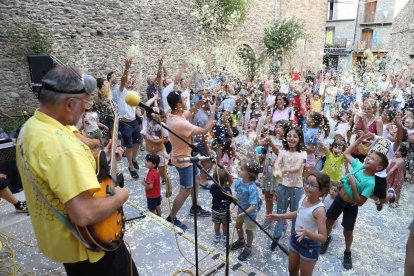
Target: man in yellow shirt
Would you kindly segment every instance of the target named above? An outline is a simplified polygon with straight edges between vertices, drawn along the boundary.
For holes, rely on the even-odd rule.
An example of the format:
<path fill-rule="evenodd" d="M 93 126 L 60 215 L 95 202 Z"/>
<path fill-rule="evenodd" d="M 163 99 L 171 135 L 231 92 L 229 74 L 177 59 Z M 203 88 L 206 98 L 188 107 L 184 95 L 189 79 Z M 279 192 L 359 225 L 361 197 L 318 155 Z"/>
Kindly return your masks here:
<path fill-rule="evenodd" d="M 95 174 L 96 163 L 88 146 L 75 136 L 68 126 L 74 125 L 78 122 L 85 110 L 91 106 L 91 94 L 96 88 L 96 82 L 92 77 L 78 73 L 72 68 L 65 66 L 58 66 L 47 73 L 42 80 L 42 89 L 39 94 L 40 107 L 24 126 L 20 134 L 17 145 L 17 161 L 23 184 L 28 206 L 31 210 L 30 216 L 39 248 L 46 256 L 55 261 L 63 264 L 68 275 L 138 275 L 134 262 L 124 244 L 112 252 L 94 252 L 87 249 L 70 231 L 41 198 L 33 186 L 34 184 L 53 207 L 74 224 L 82 227 L 96 223 L 106 218 L 120 208 L 127 199 L 129 194 L 126 188 L 115 187 L 114 195 L 104 198 L 94 198 L 93 193 L 101 188 Z"/>

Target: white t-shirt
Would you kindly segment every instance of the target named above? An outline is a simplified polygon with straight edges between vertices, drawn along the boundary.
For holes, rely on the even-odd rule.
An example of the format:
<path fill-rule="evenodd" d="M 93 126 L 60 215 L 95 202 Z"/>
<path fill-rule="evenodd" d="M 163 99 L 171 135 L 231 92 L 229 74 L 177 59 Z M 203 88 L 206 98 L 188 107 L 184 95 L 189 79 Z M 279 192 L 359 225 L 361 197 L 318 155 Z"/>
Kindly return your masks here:
<path fill-rule="evenodd" d="M 125 99 L 128 94 L 134 94 L 138 96 L 139 96 L 137 92 L 135 91 L 130 91 L 125 88 L 124 89 L 119 95 L 118 104 L 118 108 L 119 118 L 130 120 L 130 121 L 135 120 L 136 116 L 136 108 L 135 106 L 131 106 L 126 103 Z"/>
<path fill-rule="evenodd" d="M 174 90 L 174 82 L 171 82 L 170 84 L 165 87 L 162 91 L 162 107 L 166 113 L 170 112 L 171 109 L 169 105 L 167 100 L 167 96 Z"/>

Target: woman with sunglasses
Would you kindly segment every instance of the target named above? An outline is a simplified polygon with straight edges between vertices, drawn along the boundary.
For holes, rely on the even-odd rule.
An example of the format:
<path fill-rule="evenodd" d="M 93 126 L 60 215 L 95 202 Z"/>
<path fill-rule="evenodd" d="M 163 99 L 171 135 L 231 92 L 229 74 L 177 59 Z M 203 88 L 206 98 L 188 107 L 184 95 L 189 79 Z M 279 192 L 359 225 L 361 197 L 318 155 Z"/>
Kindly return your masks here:
<path fill-rule="evenodd" d="M 308 176 L 307 180 L 304 181 L 304 187 L 305 193 L 300 199 L 297 211 L 281 214 L 270 214 L 265 217 L 271 221 L 283 219 L 296 219 L 295 231 L 292 232 L 290 241 L 289 256 L 289 275 L 312 275 L 316 263 L 320 254 L 321 243 L 325 242 L 327 238 L 326 221 L 326 210 L 324 205 L 321 201 L 321 197 L 329 191 L 330 187 L 330 177 L 324 173 L 314 172 Z"/>

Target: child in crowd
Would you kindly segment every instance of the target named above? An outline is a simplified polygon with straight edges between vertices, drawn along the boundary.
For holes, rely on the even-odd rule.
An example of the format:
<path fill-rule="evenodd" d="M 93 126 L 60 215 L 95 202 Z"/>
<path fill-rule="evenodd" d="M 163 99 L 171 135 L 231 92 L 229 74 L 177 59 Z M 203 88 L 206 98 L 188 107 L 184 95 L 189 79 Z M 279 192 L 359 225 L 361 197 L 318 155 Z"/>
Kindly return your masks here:
<path fill-rule="evenodd" d="M 106 133 L 109 133 L 109 128 L 105 125 L 101 123 L 100 124 L 99 118 L 97 112 L 93 112 L 91 108 L 86 111 L 85 112 L 83 119 L 83 126 L 85 134 L 88 138 L 95 139 L 101 139 L 104 137 L 103 133 L 100 128 L 104 129 Z"/>
<path fill-rule="evenodd" d="M 323 126 L 324 120 L 323 115 L 314 111 L 310 111 L 310 112 L 306 114 L 306 119 L 304 122 L 303 127 L 304 141 L 306 149 L 307 155 L 307 159 L 304 172 L 305 178 L 309 174 L 315 171 L 316 163 L 316 157 L 315 153 L 318 146 L 319 142 L 317 138 L 319 133 L 319 127 Z"/>
<path fill-rule="evenodd" d="M 314 93 L 311 98 L 310 100 L 311 110 L 316 112 L 321 113 L 322 111 L 322 102 L 321 97 L 318 93 Z"/>
<path fill-rule="evenodd" d="M 145 167 L 149 169 L 147 176 L 142 182 L 142 184 L 145 188 L 146 195 L 147 199 L 147 206 L 149 210 L 156 215 L 161 216 L 161 195 L 160 178 L 160 174 L 157 169 L 160 162 L 160 157 L 156 154 L 150 153 L 145 156 Z"/>
<path fill-rule="evenodd" d="M 214 224 L 214 228 L 215 234 L 213 238 L 213 242 L 217 243 L 221 241 L 226 242 L 227 238 L 226 234 L 227 232 L 227 223 L 226 210 L 227 204 L 231 203 L 226 201 L 228 201 L 228 197 L 225 193 L 232 195 L 231 186 L 233 182 L 232 176 L 225 170 L 219 168 L 215 173 L 213 177 L 220 185 L 212 184 L 210 188 L 210 192 L 212 196 L 212 220 Z M 223 233 L 221 236 L 220 228 L 222 226 Z"/>
<path fill-rule="evenodd" d="M 341 140 L 337 140 L 332 143 L 330 149 L 327 149 L 322 140 L 320 144 L 321 146 L 321 151 L 325 152 L 326 159 L 323 170 L 330 178 L 332 182 L 339 183 L 343 175 L 343 166 L 345 162 L 345 158 L 343 154 L 346 148 L 346 144 Z M 323 138 L 318 138 L 321 140 Z"/>
<path fill-rule="evenodd" d="M 328 210 L 337 196 L 339 192 L 339 191 L 342 187 L 343 186 L 337 183 L 331 182 L 331 185 L 329 193 L 323 198 L 323 202 L 326 209 L 327 210 Z"/>
<path fill-rule="evenodd" d="M 390 163 L 389 167 L 387 169 L 387 175 L 386 180 L 388 189 L 393 188 L 396 193 L 396 201 L 389 204 L 389 207 L 394 208 L 398 207 L 402 187 L 404 180 L 404 159 L 407 153 L 405 146 L 401 145 L 399 149 L 395 153 L 393 158 Z"/>
<path fill-rule="evenodd" d="M 268 149 L 264 158 L 263 173 L 264 178 L 262 184 L 262 189 L 265 196 L 266 214 L 271 214 L 273 210 L 273 203 L 276 199 L 276 189 L 279 182 L 279 178 L 273 175 L 272 169 L 276 160 L 280 150 L 283 146 L 282 142 L 284 139 L 286 133 L 289 129 L 290 125 L 289 121 L 285 120 L 281 120 L 276 122 L 274 130 L 274 135 L 268 135 L 265 140 L 268 144 Z M 271 225 L 271 223 L 265 219 L 262 225 L 263 229 L 268 229 Z"/>
<path fill-rule="evenodd" d="M 237 197 L 242 208 L 254 219 L 256 219 L 259 201 L 259 197 L 255 181 L 256 181 L 259 171 L 259 164 L 255 161 L 243 161 L 240 166 L 238 172 L 240 178 L 235 182 L 235 189 Z M 254 235 L 254 231 L 256 228 L 256 224 L 239 208 L 237 213 L 236 224 L 236 228 L 238 236 L 238 240 L 231 245 L 231 250 L 236 250 L 245 247 L 242 253 L 238 257 L 239 260 L 244 261 L 250 257 L 252 253 L 252 246 Z M 245 228 L 247 239 L 246 241 L 244 237 L 243 224 Z"/>
<path fill-rule="evenodd" d="M 327 218 L 326 224 L 328 233 L 327 241 L 321 246 L 321 254 L 326 253 L 328 246 L 332 239 L 329 235 L 332 231 L 332 227 L 339 216 L 344 212 L 342 224 L 344 228 L 345 244 L 346 246 L 344 254 L 343 265 L 345 269 L 352 269 L 351 247 L 353 238 L 353 231 L 357 217 L 358 211 L 358 207 L 363 205 L 369 197 L 373 194 L 375 186 L 375 174 L 387 168 L 388 164 L 388 159 L 383 153 L 377 152 L 371 152 L 365 159 L 363 164 L 358 159 L 351 156 L 351 152 L 361 143 L 363 139 L 373 139 L 373 134 L 369 132 L 365 133 L 359 133 L 358 138 L 344 153 L 345 158 L 351 165 L 353 169 L 351 173 L 342 178 L 343 187 L 327 212 L 326 216 Z"/>
<path fill-rule="evenodd" d="M 230 138 L 226 138 L 225 142 L 222 148 L 222 153 L 223 153 L 222 157 L 219 162 L 219 164 L 223 166 L 224 168 L 230 172 L 232 172 L 232 167 L 235 157 L 236 157 L 235 144 L 233 139 L 229 137 Z"/>
<path fill-rule="evenodd" d="M 290 207 L 290 211 L 293 212 L 297 210 L 299 201 L 304 192 L 303 187 L 303 171 L 307 156 L 305 149 L 303 134 L 301 127 L 291 127 L 289 131 L 287 132 L 283 141 L 283 148 L 280 152 L 273 168 L 274 175 L 281 175 L 280 183 L 277 187 L 277 214 L 281 214 L 286 213 L 288 207 Z M 276 249 L 278 242 L 282 235 L 283 229 L 283 222 L 279 219 L 273 232 L 273 236 L 276 241 L 273 241 L 271 245 L 272 252 Z M 293 234 L 295 227 L 295 221 L 293 218 L 291 231 Z"/>
<path fill-rule="evenodd" d="M 289 253 L 289 275 L 298 275 L 300 270 L 300 275 L 312 275 L 316 263 L 319 257 L 321 244 L 325 242 L 327 238 L 326 221 L 326 209 L 320 198 L 328 192 L 330 187 L 330 180 L 329 176 L 323 173 L 315 172 L 310 174 L 305 182 L 305 193 L 301 198 L 298 205 L 299 210 L 283 214 L 271 214 L 266 217 L 271 220 L 290 219 L 296 219 L 295 231 L 292 231 L 290 240 Z"/>

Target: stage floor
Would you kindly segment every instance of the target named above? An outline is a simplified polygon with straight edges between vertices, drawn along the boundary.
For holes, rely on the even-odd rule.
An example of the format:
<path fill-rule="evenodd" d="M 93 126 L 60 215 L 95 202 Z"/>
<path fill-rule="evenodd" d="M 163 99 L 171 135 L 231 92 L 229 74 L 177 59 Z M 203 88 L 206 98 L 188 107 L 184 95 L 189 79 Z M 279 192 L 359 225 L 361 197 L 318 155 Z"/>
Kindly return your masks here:
<path fill-rule="evenodd" d="M 403 275 L 405 255 L 405 245 L 408 235 L 408 226 L 414 216 L 414 185 L 405 183 L 399 207 L 395 209 L 385 206 L 381 212 L 377 212 L 374 204 L 371 199 L 360 209 L 354 237 L 353 256 L 354 268 L 347 272 L 342 266 L 344 243 L 342 233 L 342 228 L 339 224 L 332 233 L 333 241 L 326 255 L 321 256 L 315 267 L 314 275 Z M 163 197 L 162 206 L 163 216 L 159 218 L 147 213 L 145 218 L 127 223 L 125 239 L 131 249 L 134 260 L 141 275 L 190 275 L 179 270 L 194 271 L 194 237 L 193 218 L 188 213 L 191 203 L 189 198 L 178 214 L 178 218 L 190 228 L 184 233 L 174 234 L 171 225 L 164 220 L 169 212 L 167 199 Z M 12 205 L 2 200 L 0 204 L 0 239 L 3 244 L 0 254 L 0 275 L 7 275 L 14 271 L 19 275 L 29 273 L 33 275 L 60 275 L 65 273 L 61 265 L 49 260 L 38 251 L 29 216 L 15 213 Z M 256 229 L 252 256 L 247 262 L 240 262 L 237 257 L 241 250 L 230 253 L 231 275 L 287 275 L 287 257 L 279 248 L 274 252 L 270 251 L 270 241 L 264 233 Z M 214 233 L 211 217 L 198 218 L 200 275 L 204 275 L 225 261 L 225 243 L 215 244 L 212 240 Z M 120 164 L 120 170 L 124 172 L 126 184 L 130 191 L 129 202 L 124 207 L 127 218 L 134 217 L 147 208 L 144 189 L 140 182 L 146 174 L 143 162 L 140 162 L 139 181 L 132 180 L 129 174 L 124 160 Z M 211 206 L 211 197 L 208 190 L 200 190 L 199 203 L 208 210 Z M 168 167 L 169 173 L 172 180 L 173 192 L 172 200 L 178 192 L 177 174 L 173 167 Z M 287 247 L 289 239 L 288 233 L 281 239 L 281 243 Z M 264 221 L 264 205 L 258 217 L 259 222 Z M 225 275 L 223 266 L 215 275 Z M 18 193 L 17 197 L 24 200 L 24 193 Z M 242 264 L 238 269 L 233 270 L 236 264 Z M 234 226 L 233 222 L 230 227 L 232 234 Z M 235 207 L 232 212 L 236 212 Z"/>

